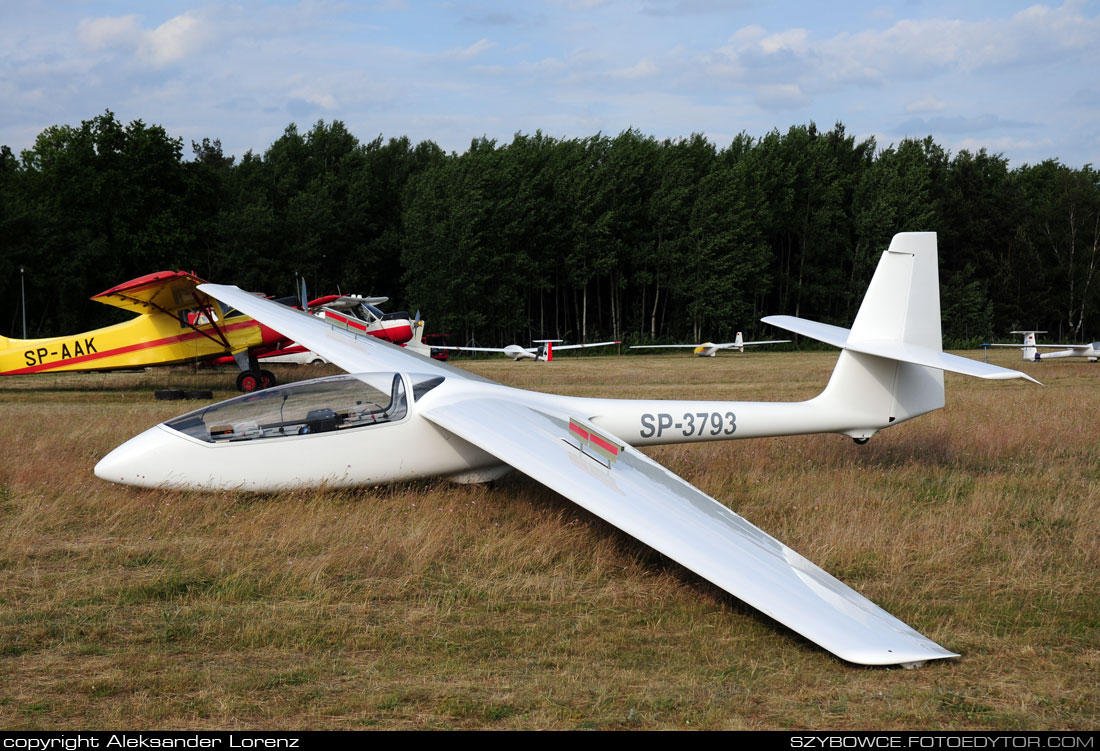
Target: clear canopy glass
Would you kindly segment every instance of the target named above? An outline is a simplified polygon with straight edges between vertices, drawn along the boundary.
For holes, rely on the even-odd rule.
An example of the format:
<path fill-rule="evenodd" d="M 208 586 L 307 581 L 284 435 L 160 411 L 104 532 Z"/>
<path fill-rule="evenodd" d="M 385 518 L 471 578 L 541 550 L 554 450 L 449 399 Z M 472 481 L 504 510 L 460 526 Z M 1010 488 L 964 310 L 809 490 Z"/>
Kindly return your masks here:
<path fill-rule="evenodd" d="M 380 373 L 336 376 L 289 384 L 241 396 L 196 410 L 167 422 L 167 426 L 200 440 L 212 443 L 245 441 L 325 433 L 396 422 L 403 419 L 408 411 L 405 382 L 399 373 Z M 443 380 L 414 376 L 412 389 L 417 397 Z"/>

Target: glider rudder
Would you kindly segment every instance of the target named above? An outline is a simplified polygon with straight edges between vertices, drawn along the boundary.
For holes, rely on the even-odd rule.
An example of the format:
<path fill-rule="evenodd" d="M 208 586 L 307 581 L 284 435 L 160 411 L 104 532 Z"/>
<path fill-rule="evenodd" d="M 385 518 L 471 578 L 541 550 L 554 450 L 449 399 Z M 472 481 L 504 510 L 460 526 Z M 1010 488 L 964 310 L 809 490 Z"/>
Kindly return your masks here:
<path fill-rule="evenodd" d="M 945 402 L 943 371 L 926 365 L 928 358 L 942 353 L 936 233 L 901 233 L 894 237 L 888 250 L 883 253 L 851 329 L 846 329 L 787 316 L 768 317 L 763 321 L 843 348 L 828 384 L 817 400 L 827 409 L 842 410 L 850 415 L 859 415 L 864 427 L 845 431 L 860 443 L 882 428 L 943 407 Z"/>

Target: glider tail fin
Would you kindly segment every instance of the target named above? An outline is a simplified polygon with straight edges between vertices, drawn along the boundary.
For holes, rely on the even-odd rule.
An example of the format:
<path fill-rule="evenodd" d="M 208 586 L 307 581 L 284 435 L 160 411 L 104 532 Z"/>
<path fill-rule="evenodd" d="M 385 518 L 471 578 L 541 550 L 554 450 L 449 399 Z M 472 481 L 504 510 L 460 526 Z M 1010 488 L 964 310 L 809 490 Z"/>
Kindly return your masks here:
<path fill-rule="evenodd" d="M 739 352 L 744 352 L 744 344 L 742 332 L 738 331 L 735 338 L 735 347 Z"/>
<path fill-rule="evenodd" d="M 938 268 L 937 239 L 935 233 L 902 233 L 895 236 L 880 260 L 849 333 L 845 344 L 882 343 L 878 346 L 864 346 L 860 352 L 845 346 L 822 398 L 846 405 L 865 403 L 887 426 L 944 407 L 945 396 L 943 371 L 924 366 L 907 357 L 907 351 L 925 350 L 942 354 L 942 342 Z"/>
<path fill-rule="evenodd" d="M 1046 333 L 1046 331 L 1032 330 L 1018 330 L 1010 333 L 1023 334 L 1023 343 L 1021 349 L 1023 361 L 1035 361 L 1039 359 L 1037 356 L 1038 352 L 1036 345 L 1037 343 L 1037 334 L 1042 333 Z"/>
<path fill-rule="evenodd" d="M 1031 379 L 1023 373 L 943 353 L 942 346 L 936 233 L 902 233 L 894 236 L 888 250 L 883 253 L 851 329 L 846 329 L 785 316 L 768 317 L 764 321 L 842 348 L 830 381 L 817 400 L 826 409 L 835 409 L 853 417 L 852 425 L 863 424 L 844 432 L 861 441 L 878 430 L 945 406 L 944 370 L 990 379 L 1022 378 Z"/>

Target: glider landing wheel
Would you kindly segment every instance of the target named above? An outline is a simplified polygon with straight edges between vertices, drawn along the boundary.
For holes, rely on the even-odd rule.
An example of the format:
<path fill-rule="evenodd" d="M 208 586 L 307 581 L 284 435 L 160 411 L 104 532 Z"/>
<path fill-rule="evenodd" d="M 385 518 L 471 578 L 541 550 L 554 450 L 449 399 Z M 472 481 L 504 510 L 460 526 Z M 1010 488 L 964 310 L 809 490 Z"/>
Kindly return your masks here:
<path fill-rule="evenodd" d="M 262 388 L 261 384 L 262 376 L 255 371 L 242 371 L 238 376 L 236 382 L 238 390 L 247 393 L 253 392 Z"/>
<path fill-rule="evenodd" d="M 862 438 L 853 438 L 853 441 L 858 445 L 865 445 L 869 441 L 869 437 L 864 437 Z"/>
<path fill-rule="evenodd" d="M 273 387 L 277 384 L 277 378 L 271 371 L 265 370 L 260 370 L 260 388 L 265 389 Z"/>

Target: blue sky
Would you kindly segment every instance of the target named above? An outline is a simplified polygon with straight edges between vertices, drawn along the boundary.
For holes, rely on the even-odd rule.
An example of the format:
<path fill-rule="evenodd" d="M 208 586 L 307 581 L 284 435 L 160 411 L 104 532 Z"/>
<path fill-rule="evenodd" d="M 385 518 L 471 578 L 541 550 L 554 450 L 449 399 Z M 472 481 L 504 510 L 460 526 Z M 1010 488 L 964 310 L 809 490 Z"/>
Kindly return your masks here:
<path fill-rule="evenodd" d="M 813 120 L 823 129 L 841 120 L 856 137 L 874 137 L 882 148 L 903 138 L 931 136 L 949 151 L 984 148 L 1008 157 L 1013 166 L 1054 158 L 1075 167 L 1100 160 L 1100 0 L 1034 4 L 1023 2 L 769 2 L 762 0 L 544 0 L 533 2 L 381 0 L 377 2 L 144 2 L 93 0 L 68 2 L 0 1 L 0 142 L 20 151 L 50 124 L 75 124 L 110 109 L 124 122 L 140 118 L 185 141 L 220 138 L 227 153 L 263 152 L 291 121 L 305 131 L 318 120 L 342 120 L 360 140 L 404 135 L 462 153 L 480 135 L 506 142 L 518 131 L 570 138 L 631 128 L 661 138 L 703 133 L 721 148 L 742 130 L 754 136 Z"/>

